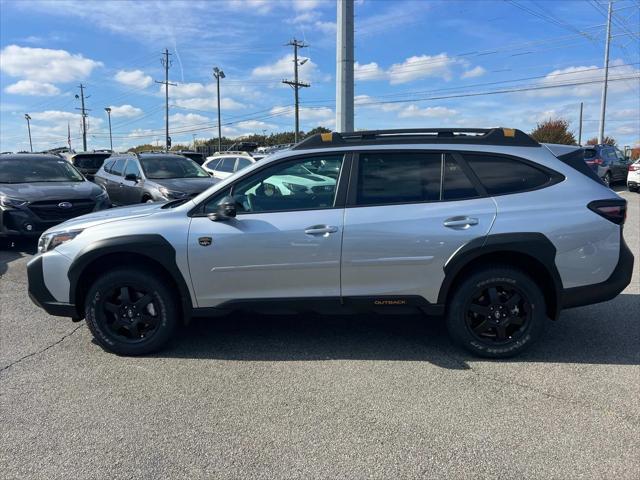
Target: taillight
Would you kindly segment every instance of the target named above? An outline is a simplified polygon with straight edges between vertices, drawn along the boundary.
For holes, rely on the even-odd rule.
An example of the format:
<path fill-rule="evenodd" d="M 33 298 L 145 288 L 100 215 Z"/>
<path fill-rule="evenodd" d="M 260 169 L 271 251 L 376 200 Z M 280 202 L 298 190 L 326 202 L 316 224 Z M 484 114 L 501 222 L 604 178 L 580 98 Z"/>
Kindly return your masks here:
<path fill-rule="evenodd" d="M 587 163 L 598 165 L 602 165 L 604 163 L 602 158 L 596 158 L 588 162 Z"/>
<path fill-rule="evenodd" d="M 610 200 L 601 200 L 593 201 L 588 204 L 588 208 L 601 216 L 614 223 L 620 225 L 621 225 L 626 221 L 627 201 L 620 199 L 614 199 Z"/>
<path fill-rule="evenodd" d="M 640 165 L 632 164 L 628 166 L 628 171 L 636 171 L 640 170 Z"/>

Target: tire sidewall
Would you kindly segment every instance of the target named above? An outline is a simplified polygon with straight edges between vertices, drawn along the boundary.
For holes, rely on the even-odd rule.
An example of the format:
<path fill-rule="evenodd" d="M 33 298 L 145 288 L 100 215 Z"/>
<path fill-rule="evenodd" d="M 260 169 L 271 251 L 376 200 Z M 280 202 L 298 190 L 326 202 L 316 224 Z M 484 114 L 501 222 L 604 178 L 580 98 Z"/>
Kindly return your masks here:
<path fill-rule="evenodd" d="M 492 358 L 503 358 L 517 355 L 529 347 L 541 335 L 547 320 L 545 300 L 543 295 L 536 283 L 525 274 L 517 270 L 509 268 L 492 268 L 475 273 L 471 275 L 459 285 L 449 305 L 447 316 L 447 327 L 453 340 L 467 350 L 477 355 Z M 509 343 L 496 345 L 489 341 L 484 342 L 471 333 L 470 329 L 465 320 L 467 300 L 479 289 L 495 283 L 511 285 L 521 291 L 529 301 L 531 313 L 529 321 L 523 334 Z"/>
<path fill-rule="evenodd" d="M 173 295 L 154 275 L 126 269 L 109 272 L 94 283 L 87 294 L 85 310 L 86 322 L 97 343 L 107 350 L 120 355 L 141 355 L 157 351 L 165 345 L 172 335 L 177 323 L 177 312 Z M 110 333 L 106 324 L 106 317 L 101 308 L 103 297 L 106 293 L 122 286 L 136 286 L 151 292 L 158 307 L 159 324 L 156 331 L 148 340 L 137 343 L 129 343 L 119 340 Z"/>

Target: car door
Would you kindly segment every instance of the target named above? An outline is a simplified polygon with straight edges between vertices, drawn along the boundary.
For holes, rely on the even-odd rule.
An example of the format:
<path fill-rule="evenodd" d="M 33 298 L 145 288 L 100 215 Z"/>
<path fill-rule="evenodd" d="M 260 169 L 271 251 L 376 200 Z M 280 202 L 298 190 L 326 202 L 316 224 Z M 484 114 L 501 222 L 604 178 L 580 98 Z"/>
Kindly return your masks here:
<path fill-rule="evenodd" d="M 137 159 L 133 158 L 129 158 L 126 163 L 124 170 L 123 177 L 120 183 L 120 194 L 122 199 L 122 203 L 128 205 L 142 202 L 142 190 L 141 186 L 142 176 L 141 170 Z M 126 179 L 127 175 L 131 174 L 135 175 L 138 180 L 136 181 Z"/>
<path fill-rule="evenodd" d="M 342 232 L 345 179 L 333 182 L 333 188 L 298 190 L 294 193 L 282 194 L 276 187 L 283 177 L 290 178 L 292 171 L 301 169 L 315 157 L 306 156 L 301 158 L 281 160 L 237 180 L 232 186 L 217 194 L 201 205 L 193 216 L 189 231 L 188 248 L 189 266 L 198 307 L 214 307 L 233 300 L 319 297 L 338 297 L 340 292 L 340 256 Z M 215 212 L 220 199 L 232 194 L 238 209 L 237 217 L 223 221 L 212 221 L 206 215 Z M 350 160 L 345 160 L 342 154 L 328 154 L 322 156 L 340 161 L 344 172 Z"/>
<path fill-rule="evenodd" d="M 410 299 L 424 299 L 435 304 L 444 276 L 444 264 L 459 248 L 470 241 L 487 235 L 496 214 L 495 202 L 490 198 L 481 196 L 467 167 L 459 156 L 434 151 L 361 152 L 354 161 L 345 213 L 341 273 L 342 293 L 343 297 L 369 297 L 374 302 L 386 298 L 403 301 Z"/>
<path fill-rule="evenodd" d="M 112 202 L 117 205 L 123 205 L 123 199 L 122 190 L 120 187 L 121 182 L 123 179 L 123 174 L 126 161 L 126 158 L 118 158 L 111 167 L 106 180 L 106 186 L 108 194 Z"/>

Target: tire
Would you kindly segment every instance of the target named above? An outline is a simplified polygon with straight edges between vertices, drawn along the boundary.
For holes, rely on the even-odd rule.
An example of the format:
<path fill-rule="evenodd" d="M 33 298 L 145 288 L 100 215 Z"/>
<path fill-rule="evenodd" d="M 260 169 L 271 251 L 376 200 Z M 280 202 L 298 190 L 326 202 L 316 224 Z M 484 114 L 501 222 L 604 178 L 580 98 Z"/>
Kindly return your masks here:
<path fill-rule="evenodd" d="M 153 199 L 152 198 L 148 196 L 144 196 L 141 203 L 153 203 Z"/>
<path fill-rule="evenodd" d="M 611 173 L 609 172 L 607 172 L 602 179 L 606 186 L 609 187 L 611 186 Z"/>
<path fill-rule="evenodd" d="M 121 268 L 106 273 L 93 283 L 87 294 L 85 305 L 86 322 L 97 343 L 104 349 L 119 355 L 134 356 L 147 354 L 160 350 L 172 337 L 178 323 L 178 310 L 175 296 L 172 291 L 163 284 L 162 278 L 150 272 L 132 268 Z"/>
<path fill-rule="evenodd" d="M 524 272 L 508 266 L 483 267 L 469 274 L 457 287 L 448 304 L 446 322 L 449 333 L 454 342 L 477 356 L 492 358 L 504 358 L 517 355 L 524 351 L 540 337 L 547 321 L 545 299 L 540 287 Z"/>

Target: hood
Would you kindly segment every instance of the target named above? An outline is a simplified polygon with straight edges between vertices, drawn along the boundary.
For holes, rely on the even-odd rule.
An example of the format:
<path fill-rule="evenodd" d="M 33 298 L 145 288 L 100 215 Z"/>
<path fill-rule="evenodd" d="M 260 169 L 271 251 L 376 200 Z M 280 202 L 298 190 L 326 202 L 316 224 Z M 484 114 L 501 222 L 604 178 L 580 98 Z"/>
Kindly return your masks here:
<path fill-rule="evenodd" d="M 88 181 L 81 182 L 53 182 L 9 184 L 4 183 L 0 183 L 0 193 L 15 198 L 25 200 L 31 202 L 49 200 L 63 200 L 84 199 L 97 196 L 103 191 L 99 186 Z"/>
<path fill-rule="evenodd" d="M 163 212 L 162 207 L 165 203 L 150 203 L 148 204 L 141 204 L 129 207 L 123 207 L 107 209 L 73 218 L 67 221 L 50 228 L 47 232 L 52 231 L 58 231 L 70 229 L 80 228 L 84 229 L 102 224 L 134 218 L 144 217 L 156 213 Z"/>
<path fill-rule="evenodd" d="M 172 179 L 150 179 L 149 181 L 153 182 L 159 186 L 163 186 L 171 190 L 180 191 L 189 194 L 197 194 L 202 192 L 218 182 L 220 180 L 213 178 L 176 178 Z"/>

